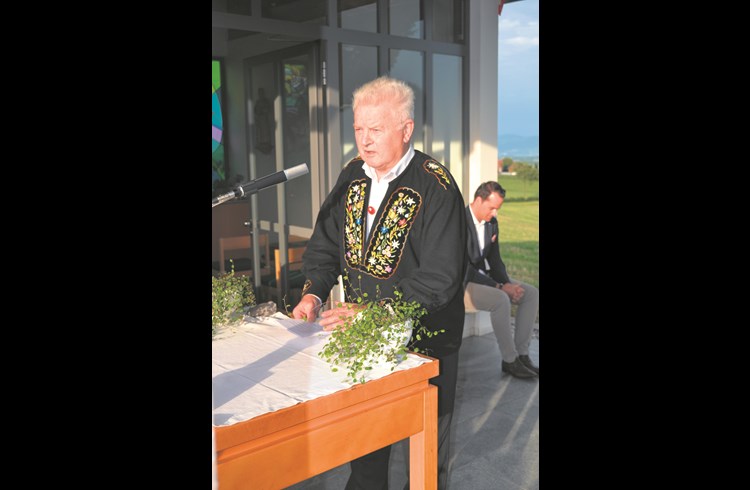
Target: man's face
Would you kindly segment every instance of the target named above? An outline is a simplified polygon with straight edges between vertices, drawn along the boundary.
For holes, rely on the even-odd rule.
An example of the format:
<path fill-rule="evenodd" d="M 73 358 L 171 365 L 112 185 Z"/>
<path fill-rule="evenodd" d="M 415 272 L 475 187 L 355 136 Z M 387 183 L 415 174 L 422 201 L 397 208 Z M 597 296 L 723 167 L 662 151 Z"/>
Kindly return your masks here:
<path fill-rule="evenodd" d="M 477 197 L 472 204 L 472 210 L 477 218 L 484 221 L 490 221 L 497 213 L 504 201 L 498 192 L 493 192 L 486 200 L 482 200 L 481 197 Z"/>
<path fill-rule="evenodd" d="M 402 122 L 394 113 L 394 106 L 391 101 L 385 100 L 378 104 L 367 104 L 359 105 L 354 113 L 354 133 L 360 157 L 381 176 L 388 172 L 401 158 L 406 152 L 413 129 L 414 122 L 410 118 Z"/>

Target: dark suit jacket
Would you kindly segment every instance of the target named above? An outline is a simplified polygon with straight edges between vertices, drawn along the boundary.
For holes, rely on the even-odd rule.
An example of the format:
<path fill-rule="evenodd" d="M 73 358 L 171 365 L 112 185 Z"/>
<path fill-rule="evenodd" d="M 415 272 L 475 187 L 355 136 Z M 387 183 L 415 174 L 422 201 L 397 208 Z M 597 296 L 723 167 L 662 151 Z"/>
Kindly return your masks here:
<path fill-rule="evenodd" d="M 467 267 L 464 282 L 464 287 L 470 282 L 478 283 L 483 285 L 495 287 L 498 283 L 502 284 L 510 281 L 504 264 L 501 258 L 499 248 L 499 231 L 497 219 L 493 217 L 485 226 L 484 248 L 480 251 L 477 232 L 469 206 L 466 206 L 467 242 Z M 489 262 L 490 270 L 486 270 L 485 259 Z M 479 270 L 485 270 L 489 275 L 481 274 Z M 495 241 L 491 240 L 494 235 Z"/>

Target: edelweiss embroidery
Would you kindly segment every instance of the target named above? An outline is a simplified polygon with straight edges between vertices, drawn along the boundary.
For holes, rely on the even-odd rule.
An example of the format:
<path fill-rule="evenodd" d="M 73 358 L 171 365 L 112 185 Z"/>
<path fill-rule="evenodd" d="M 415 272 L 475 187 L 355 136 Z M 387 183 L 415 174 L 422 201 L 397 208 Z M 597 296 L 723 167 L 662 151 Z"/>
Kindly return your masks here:
<path fill-rule="evenodd" d="M 395 190 L 391 196 L 377 225 L 371 232 L 369 245 L 366 256 L 366 262 L 360 266 L 360 269 L 378 278 L 386 278 L 391 276 L 397 269 L 408 234 L 421 205 L 421 196 L 414 190 L 406 187 L 402 187 Z"/>
<path fill-rule="evenodd" d="M 423 164 L 423 168 L 429 173 L 435 176 L 442 187 L 447 190 L 448 186 L 450 186 L 450 180 L 447 175 L 444 167 L 434 160 L 426 160 Z M 443 180 L 445 183 L 444 185 Z"/>
<path fill-rule="evenodd" d="M 367 183 L 365 179 L 361 179 L 352 182 L 349 187 L 346 199 L 346 211 L 344 237 L 345 241 L 346 256 L 346 260 L 350 267 L 356 268 L 362 261 L 364 214 L 364 202 Z"/>

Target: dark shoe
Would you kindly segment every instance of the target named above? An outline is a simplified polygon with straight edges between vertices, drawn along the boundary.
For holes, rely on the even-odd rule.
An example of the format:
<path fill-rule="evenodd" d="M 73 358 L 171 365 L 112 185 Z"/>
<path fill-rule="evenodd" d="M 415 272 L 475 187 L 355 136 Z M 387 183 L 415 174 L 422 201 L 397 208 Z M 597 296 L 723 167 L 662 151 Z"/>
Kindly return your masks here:
<path fill-rule="evenodd" d="M 528 355 L 519 355 L 518 358 L 523 364 L 526 368 L 532 371 L 538 376 L 539 374 L 539 369 L 536 365 L 535 367 L 532 361 Z"/>
<path fill-rule="evenodd" d="M 510 374 L 516 377 L 521 378 L 532 378 L 536 376 L 534 372 L 525 367 L 521 361 L 519 355 L 513 363 L 508 363 L 502 360 L 502 371 Z"/>

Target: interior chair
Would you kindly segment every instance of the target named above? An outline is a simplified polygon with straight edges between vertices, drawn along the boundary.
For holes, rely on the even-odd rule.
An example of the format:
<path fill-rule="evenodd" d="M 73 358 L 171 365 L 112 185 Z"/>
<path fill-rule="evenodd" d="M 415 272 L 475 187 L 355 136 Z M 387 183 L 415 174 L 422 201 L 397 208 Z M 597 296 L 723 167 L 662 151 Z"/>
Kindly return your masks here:
<path fill-rule="evenodd" d="M 291 245 L 287 250 L 287 264 L 285 265 L 287 273 L 287 286 L 286 290 L 282 290 L 281 280 L 282 270 L 280 262 L 280 251 L 278 248 L 274 249 L 274 274 L 262 277 L 261 284 L 266 299 L 275 301 L 280 311 L 284 311 L 287 306 L 291 308 L 299 302 L 304 284 L 305 278 L 301 271 L 302 267 L 302 257 L 307 246 L 297 246 Z"/>
<path fill-rule="evenodd" d="M 253 276 L 252 248 L 253 244 L 253 238 L 250 234 L 246 235 L 219 238 L 219 258 L 218 269 L 220 274 L 227 273 L 232 270 L 232 262 L 234 266 L 235 275 L 243 275 Z M 257 243 L 260 248 L 261 276 L 270 274 L 271 270 L 270 263 L 270 249 L 268 233 L 259 233 Z"/>

